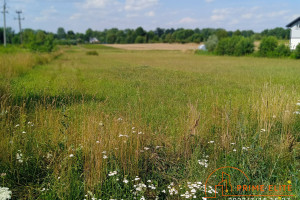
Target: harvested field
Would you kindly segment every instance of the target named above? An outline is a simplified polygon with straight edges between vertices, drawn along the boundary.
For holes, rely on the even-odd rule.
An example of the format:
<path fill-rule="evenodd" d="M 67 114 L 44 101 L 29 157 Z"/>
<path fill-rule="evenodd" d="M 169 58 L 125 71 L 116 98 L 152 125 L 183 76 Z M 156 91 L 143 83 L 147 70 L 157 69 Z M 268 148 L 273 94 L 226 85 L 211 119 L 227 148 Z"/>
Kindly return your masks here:
<path fill-rule="evenodd" d="M 180 44 L 176 43 L 177 44 L 161 43 L 157 43 L 153 44 L 106 44 L 105 46 L 129 50 L 175 50 L 184 51 L 191 50 L 195 50 L 198 48 L 199 44 L 193 43 L 184 44 Z"/>

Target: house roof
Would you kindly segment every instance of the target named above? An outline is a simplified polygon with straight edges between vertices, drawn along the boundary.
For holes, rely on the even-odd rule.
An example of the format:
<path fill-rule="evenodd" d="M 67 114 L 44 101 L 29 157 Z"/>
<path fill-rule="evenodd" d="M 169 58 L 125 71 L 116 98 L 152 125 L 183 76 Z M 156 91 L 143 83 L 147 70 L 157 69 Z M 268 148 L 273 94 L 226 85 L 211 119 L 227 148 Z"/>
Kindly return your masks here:
<path fill-rule="evenodd" d="M 300 17 L 298 17 L 298 18 L 294 20 L 287 25 L 285 26 L 289 28 L 293 26 L 296 22 L 300 21 Z"/>

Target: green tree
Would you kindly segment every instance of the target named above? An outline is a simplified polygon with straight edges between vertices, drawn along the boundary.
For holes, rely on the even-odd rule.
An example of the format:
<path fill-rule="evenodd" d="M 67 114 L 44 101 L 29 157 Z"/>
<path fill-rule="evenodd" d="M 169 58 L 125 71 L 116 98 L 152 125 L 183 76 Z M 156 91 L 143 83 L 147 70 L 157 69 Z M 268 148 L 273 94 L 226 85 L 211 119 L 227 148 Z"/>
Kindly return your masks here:
<path fill-rule="evenodd" d="M 264 38 L 263 38 L 259 47 L 259 54 L 264 57 L 268 56 L 272 56 L 272 55 L 277 47 L 278 46 L 278 42 L 276 38 L 273 36 L 269 36 Z"/>
<path fill-rule="evenodd" d="M 214 51 L 218 44 L 218 37 L 215 35 L 211 35 L 205 43 L 207 50 L 211 52 Z"/>
<path fill-rule="evenodd" d="M 60 27 L 59 27 L 57 31 L 57 38 L 60 39 L 66 39 L 66 33 L 64 28 Z"/>

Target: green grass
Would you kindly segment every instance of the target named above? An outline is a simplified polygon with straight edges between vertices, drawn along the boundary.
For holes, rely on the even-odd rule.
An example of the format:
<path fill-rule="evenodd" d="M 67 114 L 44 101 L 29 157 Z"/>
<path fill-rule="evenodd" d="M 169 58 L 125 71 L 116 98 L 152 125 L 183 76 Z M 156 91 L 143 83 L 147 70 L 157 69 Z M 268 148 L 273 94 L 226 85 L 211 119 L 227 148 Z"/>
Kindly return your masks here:
<path fill-rule="evenodd" d="M 24 73 L 17 73 L 8 80 L 0 82 L 8 88 L 1 99 L 0 110 L 0 123 L 2 128 L 0 132 L 0 173 L 6 173 L 0 186 L 8 187 L 12 190 L 14 198 L 33 199 L 90 199 L 94 196 L 103 199 L 129 199 L 145 197 L 151 199 L 157 196 L 161 199 L 181 199 L 178 195 L 170 196 L 168 186 L 173 182 L 180 194 L 191 190 L 187 187 L 190 182 L 200 181 L 204 183 L 209 174 L 219 167 L 228 166 L 236 167 L 244 171 L 250 178 L 253 185 L 283 185 L 292 180 L 293 192 L 287 194 L 299 195 L 299 144 L 300 116 L 293 113 L 300 109 L 296 104 L 300 98 L 300 64 L 297 60 L 244 57 L 235 57 L 198 55 L 173 51 L 128 51 L 109 48 L 99 45 L 83 45 L 67 50 L 61 57 L 49 63 L 31 68 Z M 154 184 L 155 189 L 143 188 L 135 193 L 137 183 Z M 232 183 L 240 183 L 245 179 L 232 171 L 225 171 L 233 174 Z M 209 160 L 207 168 L 197 162 L 203 159 Z M 216 175 L 210 185 L 220 180 L 221 173 Z M 15 155 L 22 152 L 23 162 L 19 162 Z M 99 56 L 86 55 L 92 48 Z M 203 191 L 197 190 L 197 197 L 204 197 Z M 117 170 L 117 175 L 110 176 L 107 174 Z M 138 175 L 140 180 L 132 181 Z M 130 182 L 123 183 L 124 178 Z M 249 146 L 248 150 L 242 149 Z"/>

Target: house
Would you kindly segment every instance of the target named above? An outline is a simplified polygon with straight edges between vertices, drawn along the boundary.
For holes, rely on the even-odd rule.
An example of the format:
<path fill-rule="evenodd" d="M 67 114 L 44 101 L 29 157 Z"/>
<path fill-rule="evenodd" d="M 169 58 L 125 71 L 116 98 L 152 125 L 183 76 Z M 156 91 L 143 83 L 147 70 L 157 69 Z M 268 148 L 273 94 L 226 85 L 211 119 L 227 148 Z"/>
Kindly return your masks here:
<path fill-rule="evenodd" d="M 287 27 L 291 29 L 291 35 L 290 44 L 290 48 L 291 50 L 295 50 L 297 46 L 300 42 L 300 17 L 299 17 L 293 21 L 286 26 Z"/>
<path fill-rule="evenodd" d="M 99 41 L 97 38 L 93 37 L 94 38 L 90 38 L 89 41 L 91 44 L 95 44 L 100 42 Z"/>

